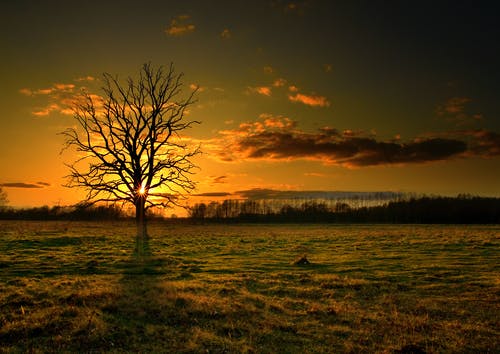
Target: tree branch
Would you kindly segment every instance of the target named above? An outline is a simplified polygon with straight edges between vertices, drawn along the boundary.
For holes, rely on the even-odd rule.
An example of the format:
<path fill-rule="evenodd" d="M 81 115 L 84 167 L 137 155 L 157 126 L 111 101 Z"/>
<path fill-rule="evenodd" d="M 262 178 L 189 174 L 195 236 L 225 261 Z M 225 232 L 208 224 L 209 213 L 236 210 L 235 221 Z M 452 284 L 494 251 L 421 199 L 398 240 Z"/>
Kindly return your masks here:
<path fill-rule="evenodd" d="M 74 148 L 81 156 L 69 166 L 68 187 L 83 187 L 87 192 L 86 201 L 127 202 L 135 203 L 139 197 L 139 187 L 144 186 L 146 191 L 145 198 L 146 207 L 178 205 L 184 197 L 196 187 L 191 178 L 192 170 L 196 167 L 192 162 L 192 158 L 200 153 L 199 148 L 190 149 L 181 142 L 180 132 L 200 122 L 185 119 L 186 109 L 195 102 L 194 97 L 196 90 L 192 91 L 185 99 L 177 98 L 181 94 L 183 73 L 176 75 L 172 63 L 166 72 L 162 67 L 155 69 L 148 63 L 143 65 L 137 81 L 129 77 L 123 84 L 116 76 L 104 74 L 103 96 L 97 101 L 85 91 L 75 105 L 74 117 L 78 127 L 68 129 L 61 133 L 66 138 L 63 150 Z"/>

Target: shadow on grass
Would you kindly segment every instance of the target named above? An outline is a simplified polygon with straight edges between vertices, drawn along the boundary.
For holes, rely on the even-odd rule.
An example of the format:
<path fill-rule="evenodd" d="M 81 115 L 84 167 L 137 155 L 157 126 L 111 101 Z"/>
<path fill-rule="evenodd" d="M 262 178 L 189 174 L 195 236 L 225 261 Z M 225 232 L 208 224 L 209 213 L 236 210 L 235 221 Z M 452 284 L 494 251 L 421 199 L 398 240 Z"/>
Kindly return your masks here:
<path fill-rule="evenodd" d="M 27 239 L 11 240 L 6 242 L 5 249 L 43 249 L 55 247 L 77 246 L 82 245 L 89 242 L 103 242 L 106 240 L 105 237 L 73 236 L 55 236 L 51 237 L 42 237 Z"/>
<path fill-rule="evenodd" d="M 242 337 L 243 333 L 237 328 L 233 328 L 235 319 L 231 303 L 210 293 L 207 289 L 210 285 L 192 281 L 190 274 L 196 267 L 190 262 L 184 263 L 184 259 L 169 257 L 155 256 L 150 248 L 149 239 L 136 239 L 136 247 L 128 265 L 119 281 L 116 300 L 101 308 L 102 318 L 107 328 L 106 339 L 102 341 L 99 350 L 115 350 L 126 352 L 173 352 L 177 353 L 212 352 L 246 352 Z M 249 315 L 243 310 L 244 318 Z"/>
<path fill-rule="evenodd" d="M 28 237 L 0 240 L 0 314 L 0 352 L 171 352 L 182 353 L 221 352 L 257 352 L 261 353 L 294 352 L 318 352 L 414 352 L 426 350 L 430 352 L 497 352 L 498 287 L 494 271 L 498 257 L 486 258 L 484 251 L 497 246 L 492 236 L 480 238 L 476 249 L 466 248 L 436 257 L 429 257 L 427 251 L 441 253 L 441 244 L 426 243 L 419 252 L 408 252 L 408 246 L 395 248 L 395 256 L 377 246 L 378 239 L 365 245 L 373 248 L 373 253 L 345 254 L 344 248 L 318 246 L 309 262 L 290 263 L 293 244 L 267 241 L 264 246 L 252 235 L 245 244 L 229 242 L 227 237 L 182 238 L 179 242 L 133 238 L 121 236 L 86 237 L 83 243 L 70 236 Z M 399 254 L 410 257 L 405 265 Z M 312 236 L 308 233 L 303 240 L 309 242 Z M 337 241 L 327 236 L 334 247 Z M 227 246 L 233 247 L 231 252 L 224 252 Z M 337 258 L 331 259 L 333 248 Z"/>
<path fill-rule="evenodd" d="M 108 349 L 115 349 L 127 351 L 156 351 L 160 348 L 168 351 L 170 342 L 176 341 L 173 335 L 168 333 L 168 327 L 166 327 L 175 316 L 175 304 L 170 304 L 165 301 L 165 290 L 159 286 L 166 272 L 165 266 L 168 260 L 154 256 L 151 250 L 149 237 L 136 237 L 134 251 L 128 263 L 123 266 L 123 275 L 119 281 L 118 295 L 115 301 L 102 308 L 104 318 L 108 326 L 107 343 Z"/>
<path fill-rule="evenodd" d="M 128 258 L 114 262 L 93 256 L 82 260 L 71 259 L 69 263 L 59 261 L 63 257 L 55 257 L 44 261 L 46 255 L 37 251 L 27 260 L 22 263 L 8 262 L 3 270 L 8 270 L 8 274 L 1 274 L 5 283 L 0 287 L 5 293 L 0 295 L 0 351 L 27 352 L 35 351 L 90 352 L 122 351 L 155 352 L 168 350 L 170 341 L 175 341 L 175 336 L 165 324 L 175 323 L 175 301 L 165 297 L 165 289 L 158 286 L 164 276 L 176 266 L 167 258 L 155 257 L 151 251 L 148 238 L 138 238 L 130 249 Z M 36 248 L 51 247 L 77 244 L 71 237 L 56 240 L 24 241 L 18 245 Z"/>

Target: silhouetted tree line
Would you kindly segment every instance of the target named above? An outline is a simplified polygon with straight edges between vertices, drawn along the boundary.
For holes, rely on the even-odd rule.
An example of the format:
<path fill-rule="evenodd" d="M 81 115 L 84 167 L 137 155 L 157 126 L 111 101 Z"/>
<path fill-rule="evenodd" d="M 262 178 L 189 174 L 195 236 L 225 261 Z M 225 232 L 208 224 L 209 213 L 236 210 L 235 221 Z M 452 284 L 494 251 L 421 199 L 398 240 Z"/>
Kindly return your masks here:
<path fill-rule="evenodd" d="M 354 207 L 344 202 L 338 202 L 332 205 L 323 202 L 313 201 L 306 201 L 297 206 L 283 204 L 277 209 L 277 201 L 255 200 L 226 200 L 222 202 L 200 203 L 190 208 L 189 217 L 195 221 L 249 222 L 294 222 L 371 223 L 434 223 L 483 224 L 500 223 L 500 198 L 482 197 L 467 195 L 459 195 L 455 197 L 423 197 L 392 201 L 381 205 Z"/>
<path fill-rule="evenodd" d="M 129 217 L 120 207 L 113 205 L 104 205 L 90 206 L 83 204 L 69 207 L 67 206 L 52 206 L 54 207 L 45 206 L 19 209 L 13 208 L 4 208 L 0 210 L 0 219 L 9 220 L 115 220 Z"/>

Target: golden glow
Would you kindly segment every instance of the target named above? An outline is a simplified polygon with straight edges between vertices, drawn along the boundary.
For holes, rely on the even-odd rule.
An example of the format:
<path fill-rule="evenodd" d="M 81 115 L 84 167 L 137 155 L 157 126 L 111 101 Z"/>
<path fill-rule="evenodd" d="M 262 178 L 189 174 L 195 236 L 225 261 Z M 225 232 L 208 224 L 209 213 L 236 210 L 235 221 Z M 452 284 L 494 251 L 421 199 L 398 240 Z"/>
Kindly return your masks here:
<path fill-rule="evenodd" d="M 222 200 L 236 198 L 236 192 L 255 189 L 321 191 L 398 191 L 453 196 L 462 193 L 500 197 L 500 146 L 498 140 L 500 121 L 493 118 L 498 110 L 493 89 L 480 74 L 497 69 L 496 60 L 479 60 L 478 50 L 486 53 L 491 47 L 477 47 L 473 41 L 454 41 L 466 35 L 485 39 L 492 11 L 478 10 L 469 26 L 455 28 L 456 16 L 468 16 L 469 7 L 460 7 L 454 15 L 420 21 L 420 16 L 434 5 L 425 5 L 421 11 L 407 13 L 410 22 L 401 24 L 405 30 L 410 25 L 415 38 L 410 47 L 402 29 L 386 34 L 385 27 L 377 28 L 373 35 L 386 50 L 373 56 L 372 47 L 348 40 L 372 27 L 370 15 L 347 23 L 331 20 L 344 8 L 333 1 L 272 1 L 273 5 L 221 7 L 217 16 L 202 18 L 196 15 L 207 11 L 204 2 L 190 2 L 176 10 L 167 1 L 157 2 L 157 12 L 164 14 L 153 25 L 150 18 L 125 11 L 123 17 L 109 16 L 107 21 L 96 21 L 91 34 L 105 33 L 107 40 L 91 42 L 103 55 L 90 63 L 86 55 L 71 55 L 61 68 L 53 65 L 60 61 L 62 53 L 53 50 L 32 61 L 34 51 L 52 46 L 53 32 L 58 32 L 58 42 L 65 51 L 82 52 L 81 42 L 90 39 L 84 15 L 92 9 L 91 2 L 82 2 L 80 11 L 51 2 L 36 9 L 51 26 L 43 26 L 26 15 L 12 0 L 8 8 L 9 17 L 1 21 L 12 28 L 3 50 L 13 55 L 0 56 L 0 67 L 10 68 L 3 76 L 11 88 L 3 96 L 0 124 L 0 185 L 8 195 L 9 206 L 17 208 L 36 206 L 73 205 L 86 198 L 85 188 L 65 188 L 69 171 L 64 163 L 70 164 L 87 155 L 72 148 L 62 153 L 64 136 L 54 134 L 76 126 L 72 109 L 74 103 L 85 104 L 80 95 L 82 88 L 91 97 L 99 117 L 106 111 L 102 72 L 107 72 L 125 86 L 130 75 L 136 81 L 143 62 L 140 55 L 122 56 L 123 44 L 130 40 L 130 34 L 151 40 L 141 41 L 141 47 L 155 69 L 162 64 L 167 73 L 171 60 L 176 73 L 184 73 L 182 90 L 176 98 L 186 98 L 198 87 L 186 121 L 199 120 L 203 122 L 170 137 L 172 154 L 177 154 L 176 145 L 187 144 L 188 150 L 200 145 L 203 153 L 192 160 L 200 167 L 187 176 L 197 182 L 197 189 L 186 203 L 209 202 L 216 196 Z M 121 192 L 150 201 L 173 193 L 176 185 L 155 187 L 157 179 L 150 182 L 142 175 L 131 178 Z M 466 80 L 448 58 L 435 55 L 426 44 L 435 35 L 442 35 L 442 51 L 465 53 L 460 60 L 472 68 L 480 61 L 484 69 L 469 72 Z M 74 32 L 65 31 L 65 21 L 51 20 L 56 13 L 59 18 L 74 18 Z M 139 112 L 125 105 L 121 107 L 125 115 L 150 114 L 147 110 Z M 96 131 L 91 137 L 97 150 L 105 144 Z M 204 60 L 211 65 L 201 66 L 197 48 L 204 48 Z M 179 106 L 174 98 L 166 107 L 174 114 Z M 114 21 L 134 20 L 125 29 Z M 218 20 L 237 17 L 238 24 Z M 79 164 L 81 171 L 87 170 L 89 160 Z M 421 56 L 427 59 L 424 66 L 414 60 Z M 427 87 L 426 92 L 419 92 L 408 87 Z M 349 4 L 348 11 L 357 12 L 359 6 Z M 281 46 L 272 46 L 273 38 L 279 38 Z M 166 52 L 176 55 L 162 62 Z M 158 139 L 164 139 L 169 132 L 159 132 Z M 116 176 L 108 176 L 105 181 L 111 184 Z M 400 17 L 399 8 L 389 16 Z M 381 91 L 380 78 L 382 73 L 385 80 Z M 25 35 L 37 30 L 37 37 Z M 369 62 L 358 60 L 371 55 Z M 320 31 L 309 23 L 318 23 Z M 337 39 L 325 45 L 333 35 Z M 218 70 L 208 70 L 213 63 Z M 39 180 L 51 185 L 39 185 Z M 404 56 L 393 56 L 404 51 Z"/>

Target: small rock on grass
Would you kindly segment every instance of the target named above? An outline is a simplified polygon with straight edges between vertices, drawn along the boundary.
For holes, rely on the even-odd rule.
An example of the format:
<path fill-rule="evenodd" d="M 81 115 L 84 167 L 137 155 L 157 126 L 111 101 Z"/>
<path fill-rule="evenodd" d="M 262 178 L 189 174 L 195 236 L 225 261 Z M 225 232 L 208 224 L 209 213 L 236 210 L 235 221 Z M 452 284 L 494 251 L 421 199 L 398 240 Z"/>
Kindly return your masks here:
<path fill-rule="evenodd" d="M 425 350 L 421 347 L 417 345 L 411 344 L 409 344 L 404 346 L 399 350 L 395 350 L 394 353 L 397 354 L 426 354 Z"/>
<path fill-rule="evenodd" d="M 311 264 L 309 260 L 307 259 L 306 255 L 305 255 L 298 257 L 293 263 L 293 265 L 304 266 L 302 265 L 307 265 Z"/>

